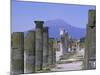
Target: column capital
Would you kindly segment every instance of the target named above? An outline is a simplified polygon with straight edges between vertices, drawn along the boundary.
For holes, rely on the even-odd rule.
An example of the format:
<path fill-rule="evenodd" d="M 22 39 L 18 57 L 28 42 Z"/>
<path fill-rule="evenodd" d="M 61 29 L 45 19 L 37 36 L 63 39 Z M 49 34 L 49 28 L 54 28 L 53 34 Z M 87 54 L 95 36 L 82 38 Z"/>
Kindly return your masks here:
<path fill-rule="evenodd" d="M 36 23 L 36 28 L 42 28 L 44 23 L 44 21 L 34 21 L 35 25 Z"/>

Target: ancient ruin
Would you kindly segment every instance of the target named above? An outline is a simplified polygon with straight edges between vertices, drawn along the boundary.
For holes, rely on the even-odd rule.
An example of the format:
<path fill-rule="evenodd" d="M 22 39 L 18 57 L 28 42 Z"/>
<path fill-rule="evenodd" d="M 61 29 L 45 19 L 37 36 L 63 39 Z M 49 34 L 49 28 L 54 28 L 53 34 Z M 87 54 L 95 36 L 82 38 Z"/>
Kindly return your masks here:
<path fill-rule="evenodd" d="M 91 69 L 95 69 L 96 67 L 96 11 L 94 10 L 89 10 L 88 15 L 88 22 L 86 32 L 86 36 L 79 39 L 77 39 L 73 38 L 69 32 L 66 32 L 64 28 L 61 28 L 60 32 L 60 36 L 59 38 L 51 37 L 49 35 L 49 28 L 48 26 L 44 26 L 45 21 L 38 21 L 40 20 L 34 21 L 35 27 L 35 28 L 36 29 L 28 31 L 27 35 L 24 34 L 24 32 L 12 32 L 11 37 L 11 73 L 12 75 L 16 74 L 31 73 L 49 72 L 64 71 L 74 70 Z M 71 67 L 68 66 L 71 65 Z"/>

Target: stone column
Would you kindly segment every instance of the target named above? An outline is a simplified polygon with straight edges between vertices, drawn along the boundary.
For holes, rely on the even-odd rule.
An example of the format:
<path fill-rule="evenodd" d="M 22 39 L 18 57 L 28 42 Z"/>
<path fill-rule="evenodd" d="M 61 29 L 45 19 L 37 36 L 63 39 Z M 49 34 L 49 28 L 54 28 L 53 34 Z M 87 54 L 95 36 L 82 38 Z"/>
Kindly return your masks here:
<path fill-rule="evenodd" d="M 68 49 L 69 41 L 68 32 L 66 32 L 64 37 L 65 39 L 65 45 L 64 43 L 65 47 L 65 52 L 68 53 Z"/>
<path fill-rule="evenodd" d="M 50 67 L 53 67 L 55 65 L 56 61 L 56 49 L 54 45 L 55 40 L 53 39 L 55 38 L 50 38 L 49 41 L 49 53 L 48 62 Z"/>
<path fill-rule="evenodd" d="M 36 55 L 35 58 L 35 70 L 38 71 L 42 70 L 43 60 L 43 23 L 45 22 L 41 21 L 35 21 L 36 27 L 36 32 L 35 37 L 36 41 L 35 39 L 36 44 L 35 47 L 36 48 L 35 55 Z"/>
<path fill-rule="evenodd" d="M 72 52 L 72 38 L 69 39 L 69 44 L 70 52 Z"/>
<path fill-rule="evenodd" d="M 47 69 L 48 65 L 48 54 L 49 50 L 48 45 L 48 27 L 44 27 L 43 30 L 43 69 Z"/>
<path fill-rule="evenodd" d="M 24 73 L 34 73 L 35 71 L 35 31 L 29 31 L 26 37 L 25 36 L 24 49 Z"/>
<path fill-rule="evenodd" d="M 56 63 L 56 56 L 57 44 L 57 39 L 53 39 L 53 65 L 57 64 Z"/>
<path fill-rule="evenodd" d="M 24 72 L 24 33 L 22 32 L 13 32 L 11 36 L 11 75 L 19 74 L 23 74 Z"/>
<path fill-rule="evenodd" d="M 89 18 L 87 26 L 87 32 L 85 46 L 85 54 L 84 65 L 84 69 L 94 69 L 97 67 L 95 66 L 96 60 L 96 21 L 95 23 L 96 19 L 95 20 L 96 15 L 95 10 L 89 10 Z"/>
<path fill-rule="evenodd" d="M 48 60 L 49 66 L 50 68 L 53 64 L 53 39 L 55 38 L 49 38 L 49 53 Z"/>
<path fill-rule="evenodd" d="M 63 52 L 64 56 L 68 51 L 68 33 L 64 31 L 63 35 L 61 35 L 61 40 Z"/>

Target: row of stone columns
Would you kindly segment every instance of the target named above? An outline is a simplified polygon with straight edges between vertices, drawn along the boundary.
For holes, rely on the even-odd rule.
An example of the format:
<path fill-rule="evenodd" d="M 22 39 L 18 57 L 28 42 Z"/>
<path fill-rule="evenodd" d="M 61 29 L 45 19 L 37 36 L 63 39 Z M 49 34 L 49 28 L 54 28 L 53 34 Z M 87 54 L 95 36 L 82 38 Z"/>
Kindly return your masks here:
<path fill-rule="evenodd" d="M 11 73 L 13 74 L 28 73 L 33 73 L 41 71 L 45 69 L 49 68 L 49 66 L 54 65 L 56 60 L 56 59 L 55 55 L 56 57 L 54 46 L 54 39 L 49 38 L 48 31 L 48 27 L 43 27 L 43 23 L 45 22 L 41 21 L 35 21 L 36 26 L 36 30 L 34 31 L 29 31 L 26 37 L 24 39 L 24 33 L 22 32 L 13 32 L 12 34 L 11 43 L 12 41 L 11 45 L 12 43 L 11 49 L 12 47 L 11 54 Z"/>

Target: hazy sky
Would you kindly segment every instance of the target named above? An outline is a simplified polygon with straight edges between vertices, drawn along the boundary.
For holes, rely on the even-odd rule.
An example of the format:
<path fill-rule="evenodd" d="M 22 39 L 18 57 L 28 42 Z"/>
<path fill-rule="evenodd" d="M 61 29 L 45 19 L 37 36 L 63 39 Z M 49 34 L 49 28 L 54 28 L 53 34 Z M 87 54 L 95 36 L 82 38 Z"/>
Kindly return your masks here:
<path fill-rule="evenodd" d="M 29 2 L 23 2 L 12 0 L 12 16 L 11 14 L 12 18 L 12 32 L 21 31 L 26 31 L 31 29 L 35 27 L 34 21 L 37 20 L 41 20 L 46 21 L 50 20 L 61 19 L 65 21 L 65 22 L 71 24 L 69 25 L 75 26 L 81 28 L 86 28 L 86 25 L 88 21 L 88 10 L 91 9 L 95 9 L 95 6 L 88 6 L 84 5 L 86 6 L 78 5 L 63 4 L 59 4 L 45 3 Z"/>

